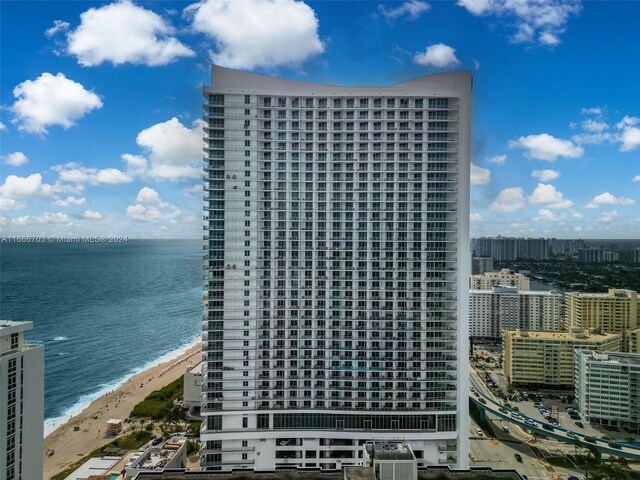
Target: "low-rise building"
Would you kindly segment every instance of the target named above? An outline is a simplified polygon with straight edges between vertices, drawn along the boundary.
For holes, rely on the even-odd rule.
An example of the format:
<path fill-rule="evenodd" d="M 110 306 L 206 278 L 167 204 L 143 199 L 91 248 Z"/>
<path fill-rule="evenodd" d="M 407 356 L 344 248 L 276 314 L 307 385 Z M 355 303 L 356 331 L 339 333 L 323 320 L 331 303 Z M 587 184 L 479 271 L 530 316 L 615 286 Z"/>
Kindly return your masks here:
<path fill-rule="evenodd" d="M 593 331 L 588 331 L 573 327 L 569 332 L 513 330 L 504 331 L 503 347 L 505 375 L 511 384 L 518 387 L 531 387 L 573 390 L 574 386 L 574 349 L 580 349 L 620 352 L 622 339 L 620 334 L 598 334 Z"/>
<path fill-rule="evenodd" d="M 157 445 L 150 444 L 138 455 L 134 456 L 131 460 L 125 467 L 127 477 L 133 477 L 139 473 L 144 471 L 161 472 L 167 469 L 174 469 L 184 467 L 186 459 L 187 441 L 186 437 L 175 436 L 161 444 Z"/>
<path fill-rule="evenodd" d="M 640 435 L 640 355 L 629 353 L 600 353 L 590 350 L 575 350 L 575 395 L 578 411 L 583 418 L 591 423 L 621 427 Z"/>
<path fill-rule="evenodd" d="M 561 316 L 562 294 L 548 291 L 519 291 L 516 287 L 496 286 L 488 290 L 470 290 L 469 301 L 470 336 L 476 338 L 488 338 L 497 339 L 501 337 L 501 332 L 506 329 L 547 330 L 554 331 L 560 330 Z"/>
<path fill-rule="evenodd" d="M 470 275 L 469 282 L 469 288 L 472 290 L 489 290 L 494 287 L 499 286 L 506 286 L 515 287 L 519 290 L 530 290 L 530 282 L 529 278 L 522 274 L 509 269 L 503 269 L 497 272 L 486 272 L 481 275 Z"/>

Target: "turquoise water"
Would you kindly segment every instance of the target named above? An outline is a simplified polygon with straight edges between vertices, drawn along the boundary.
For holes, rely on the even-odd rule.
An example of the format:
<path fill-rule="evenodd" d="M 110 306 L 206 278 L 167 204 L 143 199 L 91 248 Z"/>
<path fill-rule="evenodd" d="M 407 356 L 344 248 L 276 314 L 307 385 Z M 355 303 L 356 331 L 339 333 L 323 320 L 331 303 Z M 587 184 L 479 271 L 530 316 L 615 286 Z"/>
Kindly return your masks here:
<path fill-rule="evenodd" d="M 6 243 L 0 244 L 0 318 L 10 320 L 31 320 L 35 326 L 27 335 L 29 341 L 45 346 L 45 418 L 50 421 L 63 417 L 88 402 L 99 393 L 112 389 L 115 385 L 161 356 L 191 342 L 198 336 L 201 326 L 201 303 L 202 245 L 200 241 L 132 240 L 121 244 L 90 244 L 70 243 L 24 244 Z"/>

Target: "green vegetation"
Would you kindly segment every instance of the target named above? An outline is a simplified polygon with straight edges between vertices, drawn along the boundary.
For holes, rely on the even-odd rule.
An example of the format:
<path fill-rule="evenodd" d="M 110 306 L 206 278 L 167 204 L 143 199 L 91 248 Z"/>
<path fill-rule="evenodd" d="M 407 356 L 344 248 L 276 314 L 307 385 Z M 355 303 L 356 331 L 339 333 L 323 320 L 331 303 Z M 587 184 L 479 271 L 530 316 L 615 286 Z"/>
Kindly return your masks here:
<path fill-rule="evenodd" d="M 136 431 L 136 432 L 117 438 L 108 444 L 98 448 L 93 451 L 86 456 L 71 465 L 59 473 L 50 478 L 53 480 L 63 480 L 88 460 L 92 458 L 98 458 L 102 457 L 104 449 L 111 447 L 112 448 L 118 448 L 126 450 L 134 450 L 139 448 L 154 437 L 151 433 L 144 431 Z"/>
<path fill-rule="evenodd" d="M 187 456 L 191 456 L 196 454 L 199 452 L 200 448 L 200 444 L 196 442 L 193 442 L 189 441 L 187 445 Z"/>
<path fill-rule="evenodd" d="M 142 401 L 134 407 L 129 417 L 148 418 L 155 420 L 162 420 L 166 421 L 179 420 L 175 418 L 177 412 L 174 412 L 174 401 L 182 397 L 183 391 L 183 378 L 181 375 L 178 379 L 162 388 L 151 393 Z"/>

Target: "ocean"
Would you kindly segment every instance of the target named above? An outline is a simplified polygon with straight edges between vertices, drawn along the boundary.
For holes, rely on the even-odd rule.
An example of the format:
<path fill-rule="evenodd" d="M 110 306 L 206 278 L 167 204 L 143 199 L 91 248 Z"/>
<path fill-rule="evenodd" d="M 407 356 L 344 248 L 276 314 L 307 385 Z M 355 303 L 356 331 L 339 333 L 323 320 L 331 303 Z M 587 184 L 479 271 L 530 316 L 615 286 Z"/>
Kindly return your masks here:
<path fill-rule="evenodd" d="M 130 240 L 126 243 L 4 243 L 0 245 L 0 319 L 33 322 L 35 327 L 27 333 L 28 341 L 45 346 L 45 424 L 49 426 L 80 410 L 94 399 L 163 357 L 167 357 L 194 341 L 200 335 L 202 308 L 202 242 L 195 240 Z"/>

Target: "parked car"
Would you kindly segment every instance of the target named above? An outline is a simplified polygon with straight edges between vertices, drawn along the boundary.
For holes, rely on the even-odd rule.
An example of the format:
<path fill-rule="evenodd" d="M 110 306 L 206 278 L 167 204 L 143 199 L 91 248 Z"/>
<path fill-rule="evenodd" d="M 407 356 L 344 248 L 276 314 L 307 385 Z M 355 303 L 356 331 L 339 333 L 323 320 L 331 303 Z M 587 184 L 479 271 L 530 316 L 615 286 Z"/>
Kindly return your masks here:
<path fill-rule="evenodd" d="M 516 460 L 520 463 L 524 462 L 523 461 L 522 458 L 520 454 L 515 454 L 514 456 Z"/>
<path fill-rule="evenodd" d="M 479 436 L 483 436 L 483 431 L 479 428 L 476 429 L 476 434 Z"/>
<path fill-rule="evenodd" d="M 575 422 L 576 426 L 578 426 L 580 428 L 584 428 L 584 424 L 582 422 L 578 421 L 579 422 Z"/>
<path fill-rule="evenodd" d="M 502 431 L 506 433 L 510 432 L 509 431 L 509 428 L 506 426 L 502 426 Z"/>

